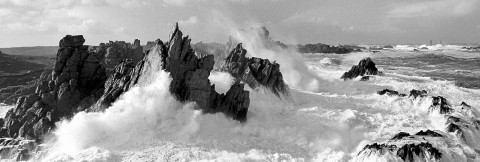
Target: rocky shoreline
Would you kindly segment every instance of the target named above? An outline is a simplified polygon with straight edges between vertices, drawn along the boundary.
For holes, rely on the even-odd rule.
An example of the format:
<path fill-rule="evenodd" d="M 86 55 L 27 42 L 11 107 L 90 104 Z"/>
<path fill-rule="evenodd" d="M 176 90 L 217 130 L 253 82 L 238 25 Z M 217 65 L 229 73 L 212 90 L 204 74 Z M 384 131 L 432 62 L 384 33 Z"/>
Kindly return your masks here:
<path fill-rule="evenodd" d="M 45 73 L 41 78 L 34 91 L 27 95 L 18 98 L 14 108 L 8 111 L 4 119 L 0 119 L 1 128 L 0 133 L 0 158 L 5 159 L 26 160 L 39 157 L 42 153 L 43 145 L 41 145 L 55 129 L 55 123 L 68 118 L 81 111 L 92 112 L 104 111 L 124 93 L 134 86 L 146 83 L 153 76 L 156 71 L 164 70 L 170 73 L 172 80 L 169 90 L 176 99 L 182 102 L 196 102 L 195 108 L 205 113 L 221 113 L 241 122 L 247 121 L 248 108 L 250 103 L 248 91 L 244 90 L 244 82 L 251 87 L 263 86 L 276 94 L 288 94 L 288 86 L 283 81 L 278 64 L 272 63 L 265 59 L 253 58 L 245 58 L 246 51 L 239 44 L 237 49 L 232 51 L 229 59 L 224 61 L 224 71 L 237 76 L 237 80 L 226 93 L 222 94 L 215 91 L 215 85 L 211 85 L 208 78 L 214 67 L 215 60 L 213 54 L 197 55 L 190 43 L 190 38 L 182 33 L 176 25 L 168 41 L 157 40 L 154 44 L 150 43 L 151 48 L 144 54 L 138 39 L 133 45 L 122 41 L 111 42 L 93 47 L 84 46 L 85 39 L 81 35 L 75 36 L 68 35 L 60 40 L 54 69 L 50 73 Z M 231 59 L 237 55 L 239 50 L 243 55 L 243 61 Z M 241 62 L 243 71 L 235 70 L 238 66 L 231 66 L 237 61 Z"/>

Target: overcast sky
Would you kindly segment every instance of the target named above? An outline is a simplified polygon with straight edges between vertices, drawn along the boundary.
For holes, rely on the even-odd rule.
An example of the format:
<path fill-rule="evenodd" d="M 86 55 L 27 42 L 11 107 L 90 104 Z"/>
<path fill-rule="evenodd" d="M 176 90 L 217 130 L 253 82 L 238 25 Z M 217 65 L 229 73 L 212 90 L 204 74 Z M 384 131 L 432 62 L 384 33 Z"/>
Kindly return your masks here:
<path fill-rule="evenodd" d="M 0 0 L 0 47 L 50 45 L 58 45 L 58 41 L 66 34 L 82 34 L 87 40 L 86 44 L 94 45 L 111 40 L 123 40 L 131 42 L 136 38 L 140 39 L 144 45 L 149 40 L 161 39 L 166 40 L 174 23 L 178 21 L 183 32 L 191 36 L 193 42 L 203 41 L 208 42 L 214 41 L 224 43 L 228 38 L 229 33 L 232 29 L 263 25 L 269 29 L 272 38 L 289 43 L 313 43 L 320 42 L 332 44 L 376 44 L 380 43 L 387 44 L 426 43 L 431 39 L 435 41 L 480 43 L 480 0 L 429 0 L 425 1 L 415 0 Z"/>

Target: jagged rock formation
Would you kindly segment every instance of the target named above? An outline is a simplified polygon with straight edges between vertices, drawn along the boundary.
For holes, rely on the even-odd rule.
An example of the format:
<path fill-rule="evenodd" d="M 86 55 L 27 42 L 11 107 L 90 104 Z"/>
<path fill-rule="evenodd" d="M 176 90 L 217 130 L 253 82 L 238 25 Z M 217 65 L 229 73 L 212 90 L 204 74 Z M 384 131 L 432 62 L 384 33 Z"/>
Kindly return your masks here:
<path fill-rule="evenodd" d="M 341 77 L 341 79 L 345 80 L 349 79 L 353 79 L 359 76 L 372 75 L 379 75 L 379 72 L 375 65 L 375 63 L 368 57 L 361 60 L 358 65 L 356 65 L 352 66 L 351 70 L 348 71 L 344 73 Z"/>
<path fill-rule="evenodd" d="M 54 127 L 54 123 L 65 117 L 71 116 L 76 112 L 93 103 L 92 101 L 101 94 L 106 76 L 104 69 L 100 64 L 99 56 L 96 53 L 88 52 L 88 47 L 83 45 L 84 40 L 83 36 L 73 36 L 67 35 L 59 43 L 60 48 L 57 54 L 57 61 L 53 71 L 48 80 L 44 80 L 37 87 L 34 93 L 27 96 L 18 98 L 16 107 L 7 112 L 3 126 L 0 131 L 0 136 L 5 137 L 22 137 L 29 139 L 41 140 L 46 133 L 50 131 Z"/>
<path fill-rule="evenodd" d="M 143 47 L 140 44 L 140 40 L 136 39 L 135 39 L 133 44 L 122 41 L 114 41 L 116 42 L 111 41 L 108 43 L 102 43 L 97 47 L 93 47 L 95 48 L 91 50 L 101 56 L 100 60 L 103 60 L 104 67 L 106 68 L 108 73 L 110 73 L 116 65 L 118 65 L 120 62 L 128 59 L 134 61 L 132 62 L 137 63 L 143 59 L 144 55 L 143 51 Z"/>
<path fill-rule="evenodd" d="M 268 59 L 254 58 L 256 57 L 248 58 L 245 56 L 247 52 L 242 46 L 242 44 L 238 44 L 235 49 L 233 49 L 227 57 L 222 63 L 220 71 L 225 71 L 230 73 L 237 80 L 242 81 L 249 85 L 251 88 L 255 88 L 263 86 L 271 90 L 275 95 L 280 96 L 281 93 L 286 96 L 290 96 L 289 95 L 288 85 L 283 81 L 283 76 L 280 70 L 280 64 L 273 62 L 272 64 Z"/>
<path fill-rule="evenodd" d="M 170 91 L 178 100 L 183 102 L 190 101 L 196 102 L 197 108 L 202 110 L 206 113 L 214 113 L 221 112 L 240 121 L 245 121 L 249 104 L 249 92 L 243 90 L 243 84 L 236 82 L 226 94 L 219 94 L 214 91 L 215 87 L 210 85 L 209 76 L 214 64 L 213 55 L 208 55 L 200 58 L 196 55 L 190 44 L 190 39 L 182 34 L 177 25 L 172 34 L 169 41 L 165 43 L 159 39 L 144 59 L 134 66 L 131 62 L 125 62 L 117 66 L 114 73 L 108 79 L 105 85 L 105 90 L 104 94 L 91 111 L 100 111 L 106 108 L 124 92 L 134 85 L 146 82 L 153 76 L 155 71 L 164 70 L 171 73 L 172 81 L 170 87 Z"/>
<path fill-rule="evenodd" d="M 332 46 L 320 43 L 316 43 L 318 44 L 312 44 L 298 45 L 298 51 L 301 53 L 330 53 L 341 54 L 345 54 L 353 52 L 360 52 L 360 50 L 358 49 L 352 48 L 348 46 Z"/>

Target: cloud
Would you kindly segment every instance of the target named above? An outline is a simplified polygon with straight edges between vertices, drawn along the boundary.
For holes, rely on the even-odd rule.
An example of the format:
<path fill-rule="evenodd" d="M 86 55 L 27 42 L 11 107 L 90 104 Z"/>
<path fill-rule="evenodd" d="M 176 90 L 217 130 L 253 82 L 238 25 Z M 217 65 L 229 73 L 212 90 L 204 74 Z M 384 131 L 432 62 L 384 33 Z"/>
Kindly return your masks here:
<path fill-rule="evenodd" d="M 437 0 L 435 1 L 430 1 L 422 2 L 411 4 L 401 5 L 391 10 L 388 14 L 389 17 L 404 18 L 418 17 L 441 16 L 455 16 L 455 17 L 467 15 L 473 12 L 476 8 L 475 4 L 478 0 L 460 0 L 462 1 L 454 0 Z"/>
<path fill-rule="evenodd" d="M 180 25 L 187 26 L 197 24 L 199 21 L 197 17 L 196 16 L 192 16 L 190 17 L 186 20 L 181 20 L 178 22 Z"/>
<path fill-rule="evenodd" d="M 183 6 L 187 0 L 163 0 L 163 2 L 165 2 L 167 4 L 172 5 Z"/>

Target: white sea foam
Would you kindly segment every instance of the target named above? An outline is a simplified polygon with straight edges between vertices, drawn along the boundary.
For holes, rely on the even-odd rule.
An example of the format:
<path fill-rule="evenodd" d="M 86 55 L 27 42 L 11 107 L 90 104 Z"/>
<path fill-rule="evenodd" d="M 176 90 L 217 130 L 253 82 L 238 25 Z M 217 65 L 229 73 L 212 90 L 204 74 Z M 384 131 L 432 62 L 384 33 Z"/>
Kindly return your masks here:
<path fill-rule="evenodd" d="M 215 91 L 217 91 L 219 93 L 226 93 L 230 88 L 233 83 L 234 83 L 235 79 L 228 73 L 224 72 L 220 72 L 214 71 L 215 72 L 211 72 L 209 78 L 210 82 L 215 85 Z"/>
<path fill-rule="evenodd" d="M 1 103 L 0 104 L 0 117 L 3 118 L 4 118 L 7 112 L 15 106 L 13 105 L 8 105 Z"/>

